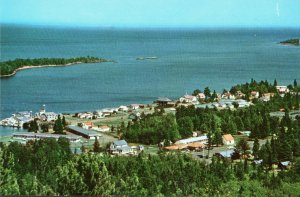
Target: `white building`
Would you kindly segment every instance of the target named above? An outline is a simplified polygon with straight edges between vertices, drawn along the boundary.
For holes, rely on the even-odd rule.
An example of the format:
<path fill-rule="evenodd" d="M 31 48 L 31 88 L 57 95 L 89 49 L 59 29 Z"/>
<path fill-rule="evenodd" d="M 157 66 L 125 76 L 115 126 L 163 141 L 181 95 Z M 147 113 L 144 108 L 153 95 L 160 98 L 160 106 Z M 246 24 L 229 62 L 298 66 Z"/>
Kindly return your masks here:
<path fill-rule="evenodd" d="M 197 137 L 193 137 L 185 139 L 178 140 L 178 141 L 174 143 L 176 144 L 187 144 L 191 143 L 196 142 L 206 143 L 208 141 L 208 137 L 205 135 Z"/>
<path fill-rule="evenodd" d="M 226 134 L 222 136 L 223 144 L 226 145 L 234 145 L 235 143 L 233 136 L 230 134 Z"/>
<path fill-rule="evenodd" d="M 118 140 L 113 142 L 112 142 L 110 146 L 110 153 L 112 154 L 116 154 L 120 155 L 125 154 L 133 153 L 133 151 L 131 147 L 129 146 L 125 140 Z"/>
<path fill-rule="evenodd" d="M 182 103 L 189 103 L 198 104 L 199 103 L 196 96 L 188 95 L 184 95 L 183 97 L 179 98 L 179 101 Z"/>
<path fill-rule="evenodd" d="M 288 87 L 286 86 L 276 86 L 276 90 L 277 89 L 279 93 L 288 93 L 289 91 Z"/>
<path fill-rule="evenodd" d="M 38 113 L 36 113 L 35 117 L 44 121 L 53 121 L 57 119 L 58 118 L 58 114 L 57 114 L 53 112 L 46 112 L 46 109 L 44 104 Z"/>

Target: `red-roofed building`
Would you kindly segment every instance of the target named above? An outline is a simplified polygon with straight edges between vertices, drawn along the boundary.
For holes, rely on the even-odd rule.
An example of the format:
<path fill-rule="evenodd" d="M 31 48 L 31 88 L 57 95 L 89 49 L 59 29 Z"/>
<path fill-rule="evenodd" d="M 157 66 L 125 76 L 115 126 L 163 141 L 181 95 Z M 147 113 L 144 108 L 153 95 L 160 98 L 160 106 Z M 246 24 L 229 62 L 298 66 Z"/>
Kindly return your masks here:
<path fill-rule="evenodd" d="M 225 145 L 234 145 L 235 143 L 233 136 L 230 134 L 226 134 L 222 136 L 224 146 Z"/>

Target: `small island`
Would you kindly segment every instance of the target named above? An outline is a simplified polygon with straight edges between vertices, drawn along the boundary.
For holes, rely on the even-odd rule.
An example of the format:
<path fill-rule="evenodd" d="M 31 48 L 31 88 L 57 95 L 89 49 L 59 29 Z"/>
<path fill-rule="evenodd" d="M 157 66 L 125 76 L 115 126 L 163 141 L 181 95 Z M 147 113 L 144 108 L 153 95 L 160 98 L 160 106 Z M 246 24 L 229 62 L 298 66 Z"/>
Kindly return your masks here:
<path fill-rule="evenodd" d="M 66 58 L 46 58 L 26 59 L 19 59 L 11 60 L 3 62 L 0 62 L 0 77 L 9 77 L 15 75 L 18 70 L 29 69 L 31 68 L 44 67 L 67 66 L 84 63 L 93 63 L 110 62 L 110 60 L 108 60 L 96 57 L 86 56 L 88 57 L 82 57 L 70 58 L 64 59 Z"/>
<path fill-rule="evenodd" d="M 300 44 L 300 39 L 289 39 L 285 41 L 281 41 L 280 44 L 288 45 L 292 45 L 299 46 Z"/>

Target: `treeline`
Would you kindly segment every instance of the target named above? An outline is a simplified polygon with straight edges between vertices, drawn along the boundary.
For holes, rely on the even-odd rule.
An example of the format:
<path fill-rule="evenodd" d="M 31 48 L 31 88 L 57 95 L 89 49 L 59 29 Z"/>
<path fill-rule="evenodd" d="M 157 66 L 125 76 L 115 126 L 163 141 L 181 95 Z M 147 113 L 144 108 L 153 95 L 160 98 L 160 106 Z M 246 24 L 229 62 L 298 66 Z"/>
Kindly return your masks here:
<path fill-rule="evenodd" d="M 124 138 L 130 142 L 139 142 L 145 144 L 157 144 L 164 140 L 171 141 L 175 141 L 181 138 L 174 115 L 172 114 L 163 114 L 163 111 L 156 111 L 153 115 L 150 114 L 146 116 L 142 116 L 142 119 L 133 123 L 129 122 L 126 128 L 123 122 L 120 128 L 120 132 L 122 132 Z"/>
<path fill-rule="evenodd" d="M 0 156 L 0 195 L 26 195 L 43 196 L 47 195 L 54 196 L 132 196 L 300 196 L 300 161 L 296 161 L 290 171 L 282 171 L 276 176 L 272 173 L 267 173 L 263 167 L 252 165 L 244 162 L 233 163 L 213 157 L 211 164 L 205 164 L 186 155 L 177 153 L 171 154 L 147 155 L 141 154 L 136 157 L 110 157 L 109 155 L 91 154 L 72 155 L 70 151 L 68 142 L 63 139 L 58 140 L 48 139 L 49 140 L 32 141 L 24 145 L 17 143 L 12 143 L 7 146 L 1 143 Z"/>
<path fill-rule="evenodd" d="M 86 57 L 66 58 L 46 58 L 26 59 L 19 59 L 11 60 L 3 62 L 0 62 L 0 76 L 3 75 L 8 75 L 13 74 L 14 71 L 19 68 L 26 66 L 34 66 L 53 65 L 63 65 L 67 64 L 80 62 L 83 63 L 91 63 L 102 62 L 106 62 L 107 60 L 101 58 L 88 56 Z"/>
<path fill-rule="evenodd" d="M 289 40 L 282 41 L 279 43 L 284 44 L 288 44 L 299 45 L 299 39 L 287 39 Z"/>
<path fill-rule="evenodd" d="M 131 142 L 138 142 L 146 144 L 156 144 L 165 140 L 173 142 L 180 138 L 190 137 L 192 135 L 192 131 L 199 131 L 210 134 L 214 143 L 221 144 L 221 135 L 225 133 L 235 134 L 239 131 L 252 131 L 251 136 L 253 138 L 265 138 L 271 135 L 278 135 L 282 127 L 293 128 L 289 130 L 298 130 L 296 121 L 292 121 L 289 117 L 289 110 L 299 110 L 300 95 L 296 94 L 286 93 L 283 97 L 278 94 L 276 94 L 267 102 L 256 100 L 254 106 L 243 108 L 238 108 L 234 110 L 221 110 L 205 108 L 196 108 L 192 105 L 188 107 L 183 106 L 176 108 L 176 116 L 163 114 L 164 109 L 159 109 L 154 114 L 145 116 L 143 114 L 141 119 L 133 122 L 129 122 L 126 127 L 123 122 L 119 130 L 123 135 L 122 137 Z M 277 91 L 275 87 L 267 82 L 263 82 L 257 83 L 253 80 L 250 84 L 246 84 L 233 87 L 231 91 L 243 91 L 247 93 L 255 89 L 263 92 L 268 91 Z M 270 112 L 278 111 L 284 109 L 286 114 L 284 118 L 274 117 L 270 117 Z M 298 87 L 297 85 L 293 87 Z"/>

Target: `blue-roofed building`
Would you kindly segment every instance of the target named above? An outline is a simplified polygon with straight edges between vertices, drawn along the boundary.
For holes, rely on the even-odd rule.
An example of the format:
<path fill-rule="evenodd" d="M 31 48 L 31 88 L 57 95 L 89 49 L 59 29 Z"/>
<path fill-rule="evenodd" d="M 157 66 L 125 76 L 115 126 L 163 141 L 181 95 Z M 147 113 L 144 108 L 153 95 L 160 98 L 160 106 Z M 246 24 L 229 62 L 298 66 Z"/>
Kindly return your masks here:
<path fill-rule="evenodd" d="M 132 149 L 125 140 L 117 140 L 113 142 L 112 142 L 110 146 L 110 153 L 113 154 L 117 154 L 119 155 L 124 154 L 128 154 L 133 153 L 133 150 Z"/>
<path fill-rule="evenodd" d="M 218 156 L 225 159 L 226 157 L 226 159 L 230 159 L 232 155 L 234 152 L 234 150 L 225 150 L 227 151 L 223 151 L 215 154 Z"/>

